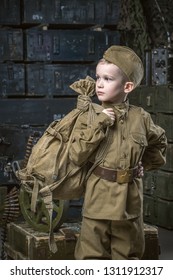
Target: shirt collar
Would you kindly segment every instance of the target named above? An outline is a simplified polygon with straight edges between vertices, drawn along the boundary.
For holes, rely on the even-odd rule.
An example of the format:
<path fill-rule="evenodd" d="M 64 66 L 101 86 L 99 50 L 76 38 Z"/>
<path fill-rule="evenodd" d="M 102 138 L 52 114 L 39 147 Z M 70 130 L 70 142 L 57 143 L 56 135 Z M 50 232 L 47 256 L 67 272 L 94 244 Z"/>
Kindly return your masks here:
<path fill-rule="evenodd" d="M 107 102 L 103 102 L 102 105 L 105 108 L 113 108 L 118 118 L 122 118 L 120 119 L 127 117 L 129 109 L 129 101 L 127 98 L 124 102 L 117 104 L 115 104 Z"/>

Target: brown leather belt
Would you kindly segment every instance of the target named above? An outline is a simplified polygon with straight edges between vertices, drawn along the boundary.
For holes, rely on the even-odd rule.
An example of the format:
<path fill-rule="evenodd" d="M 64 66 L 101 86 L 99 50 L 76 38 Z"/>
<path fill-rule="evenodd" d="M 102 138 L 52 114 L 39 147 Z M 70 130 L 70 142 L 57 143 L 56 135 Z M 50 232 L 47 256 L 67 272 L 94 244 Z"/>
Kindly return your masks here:
<path fill-rule="evenodd" d="M 117 182 L 121 184 L 126 183 L 132 182 L 134 178 L 138 177 L 137 176 L 137 173 L 138 167 L 132 168 L 133 169 L 121 170 L 117 170 L 105 168 L 106 167 L 97 166 L 93 171 L 94 174 L 99 177 L 106 180 L 114 182 Z"/>

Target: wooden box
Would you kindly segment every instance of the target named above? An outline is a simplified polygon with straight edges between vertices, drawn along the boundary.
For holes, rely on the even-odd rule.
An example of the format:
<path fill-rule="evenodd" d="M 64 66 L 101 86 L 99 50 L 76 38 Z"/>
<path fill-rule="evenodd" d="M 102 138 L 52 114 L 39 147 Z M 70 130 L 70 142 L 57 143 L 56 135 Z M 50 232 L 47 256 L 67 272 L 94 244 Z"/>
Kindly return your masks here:
<path fill-rule="evenodd" d="M 158 228 L 155 226 L 150 225 L 146 224 L 144 224 L 145 242 L 145 249 L 144 254 L 142 258 L 144 260 L 157 260 L 159 259 L 160 249 L 159 243 Z"/>
<path fill-rule="evenodd" d="M 54 254 L 49 250 L 48 241 L 48 234 L 46 233 L 37 232 L 31 228 L 24 222 L 22 223 L 12 223 L 8 224 L 7 241 L 4 246 L 8 259 L 19 260 L 28 260 L 26 259 L 35 260 L 42 260 L 46 259 L 55 260 L 74 260 L 74 251 L 77 238 L 79 234 L 80 228 L 80 223 L 65 223 L 54 236 L 58 249 L 58 251 Z M 142 259 L 146 260 L 150 260 L 159 259 L 159 251 L 158 232 L 157 228 L 149 225 L 144 224 L 145 236 L 145 243 L 146 245 L 145 252 Z"/>
<path fill-rule="evenodd" d="M 58 232 L 54 234 L 55 241 L 59 250 L 54 254 L 50 251 L 48 243 L 49 235 L 46 233 L 36 231 L 30 227 L 27 223 L 23 222 L 24 223 L 12 223 L 8 224 L 7 241 L 4 246 L 8 259 L 21 260 L 28 260 L 26 259 L 35 260 L 46 260 L 44 259 L 53 260 L 66 260 L 64 259 L 70 260 L 74 259 L 74 250 L 79 229 L 79 224 L 75 223 L 71 224 L 65 224 L 60 228 Z"/>

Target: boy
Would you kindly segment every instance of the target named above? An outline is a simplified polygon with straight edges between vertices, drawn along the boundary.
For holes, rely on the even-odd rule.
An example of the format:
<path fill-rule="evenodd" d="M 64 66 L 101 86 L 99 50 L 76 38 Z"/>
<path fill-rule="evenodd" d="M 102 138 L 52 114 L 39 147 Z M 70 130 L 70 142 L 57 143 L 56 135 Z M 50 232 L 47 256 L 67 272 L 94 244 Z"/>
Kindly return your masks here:
<path fill-rule="evenodd" d="M 102 111 L 98 112 L 97 116 L 90 127 L 87 126 L 87 121 L 84 114 L 82 115 L 78 124 L 78 128 L 75 133 L 70 151 L 70 159 L 80 166 L 87 159 L 91 162 L 92 168 L 88 176 L 84 200 L 83 211 L 83 220 L 80 235 L 76 245 L 75 256 L 76 259 L 115 259 L 119 260 L 130 259 L 141 259 L 144 251 L 144 241 L 143 222 L 142 218 L 143 200 L 142 179 L 137 176 L 137 166 L 141 160 L 145 170 L 150 170 L 158 168 L 165 163 L 166 144 L 167 144 L 164 130 L 154 124 L 149 114 L 141 108 L 135 106 L 129 105 L 127 97 L 132 90 L 139 85 L 143 77 L 143 66 L 141 60 L 130 48 L 122 46 L 111 46 L 104 54 L 102 59 L 98 62 L 96 69 L 96 94 L 103 107 Z"/>

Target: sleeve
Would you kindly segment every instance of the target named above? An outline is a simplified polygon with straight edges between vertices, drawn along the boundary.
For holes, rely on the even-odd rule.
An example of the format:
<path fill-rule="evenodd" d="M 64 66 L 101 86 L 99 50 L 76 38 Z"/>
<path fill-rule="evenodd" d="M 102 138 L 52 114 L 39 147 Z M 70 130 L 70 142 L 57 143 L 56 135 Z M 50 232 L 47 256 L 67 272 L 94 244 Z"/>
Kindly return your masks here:
<path fill-rule="evenodd" d="M 80 166 L 86 162 L 97 148 L 101 142 L 102 140 L 106 138 L 106 134 L 107 129 L 106 128 L 111 125 L 112 125 L 112 121 L 109 116 L 108 117 L 105 113 L 101 112 L 100 114 L 96 116 L 95 120 L 93 121 L 91 125 L 87 126 L 87 118 L 85 114 L 81 115 L 81 116 L 78 120 L 78 124 L 77 124 L 73 135 L 72 142 L 70 147 L 69 154 L 70 160 L 72 160 L 76 165 Z"/>
<path fill-rule="evenodd" d="M 148 170 L 153 170 L 158 168 L 166 163 L 166 155 L 167 143 L 167 139 L 165 133 L 165 132 L 162 128 L 157 125 L 154 124 L 152 120 L 150 115 L 148 115 L 147 122 L 147 128 L 148 132 L 147 135 L 148 145 L 145 150 L 142 160 L 142 163 L 145 169 Z"/>

